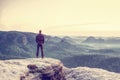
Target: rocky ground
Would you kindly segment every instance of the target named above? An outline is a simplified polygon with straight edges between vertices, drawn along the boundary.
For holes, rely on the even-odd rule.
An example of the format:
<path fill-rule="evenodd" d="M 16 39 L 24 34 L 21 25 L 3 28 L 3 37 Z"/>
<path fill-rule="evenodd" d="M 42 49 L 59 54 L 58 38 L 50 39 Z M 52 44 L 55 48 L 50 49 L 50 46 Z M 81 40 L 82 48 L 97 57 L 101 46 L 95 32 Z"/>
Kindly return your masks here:
<path fill-rule="evenodd" d="M 5 61 L 1 60 L 0 63 L 0 80 L 120 80 L 120 74 L 118 73 L 110 72 L 105 70 L 94 68 L 82 67 L 72 68 L 68 68 L 64 67 L 62 63 L 61 62 L 61 61 L 55 59 L 47 58 L 43 59 L 39 58 L 38 59 L 32 58 L 28 58 L 30 59 L 23 59 L 7 60 L 3 60 Z"/>

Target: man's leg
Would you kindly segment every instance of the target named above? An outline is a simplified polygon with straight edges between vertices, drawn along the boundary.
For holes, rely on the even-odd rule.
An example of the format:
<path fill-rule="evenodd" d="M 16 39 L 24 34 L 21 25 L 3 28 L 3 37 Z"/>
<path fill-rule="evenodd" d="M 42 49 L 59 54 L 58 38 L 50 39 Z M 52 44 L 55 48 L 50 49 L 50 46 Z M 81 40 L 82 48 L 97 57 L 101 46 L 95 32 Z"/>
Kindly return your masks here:
<path fill-rule="evenodd" d="M 41 46 L 41 57 L 44 58 L 43 47 L 42 43 Z"/>
<path fill-rule="evenodd" d="M 39 44 L 37 44 L 37 49 L 36 58 L 38 58 L 39 54 Z"/>

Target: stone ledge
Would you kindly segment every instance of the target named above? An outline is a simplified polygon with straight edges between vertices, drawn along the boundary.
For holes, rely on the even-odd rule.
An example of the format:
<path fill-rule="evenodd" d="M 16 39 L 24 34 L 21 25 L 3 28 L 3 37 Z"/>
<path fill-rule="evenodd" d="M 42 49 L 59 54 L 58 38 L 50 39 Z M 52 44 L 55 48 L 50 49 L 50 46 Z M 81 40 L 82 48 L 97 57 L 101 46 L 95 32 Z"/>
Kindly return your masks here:
<path fill-rule="evenodd" d="M 55 63 L 51 62 L 51 63 L 48 64 L 50 65 L 42 64 L 44 65 L 35 64 L 31 64 L 27 65 L 28 70 L 23 77 L 22 75 L 20 79 L 21 80 L 66 80 L 65 77 L 65 75 L 63 69 L 63 64 L 60 62 Z"/>

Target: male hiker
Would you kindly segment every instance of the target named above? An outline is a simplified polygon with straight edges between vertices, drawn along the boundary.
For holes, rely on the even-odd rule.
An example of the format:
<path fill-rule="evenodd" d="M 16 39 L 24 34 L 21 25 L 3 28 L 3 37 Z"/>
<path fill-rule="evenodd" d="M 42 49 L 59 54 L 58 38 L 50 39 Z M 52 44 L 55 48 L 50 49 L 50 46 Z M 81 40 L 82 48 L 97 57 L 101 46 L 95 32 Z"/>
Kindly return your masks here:
<path fill-rule="evenodd" d="M 44 58 L 43 48 L 44 40 L 44 35 L 43 35 L 41 30 L 39 30 L 39 33 L 36 37 L 37 49 L 36 58 L 38 58 L 39 54 L 39 46 L 41 49 L 41 57 Z"/>

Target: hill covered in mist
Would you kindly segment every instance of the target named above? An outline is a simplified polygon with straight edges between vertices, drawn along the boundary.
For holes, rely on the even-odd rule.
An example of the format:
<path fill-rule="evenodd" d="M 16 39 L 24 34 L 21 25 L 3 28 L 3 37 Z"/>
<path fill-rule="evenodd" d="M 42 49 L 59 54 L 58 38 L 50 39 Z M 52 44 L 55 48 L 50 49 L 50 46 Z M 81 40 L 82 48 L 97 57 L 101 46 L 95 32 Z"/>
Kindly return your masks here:
<path fill-rule="evenodd" d="M 36 47 L 37 45 L 35 41 L 35 38 L 37 34 L 33 33 L 25 32 L 9 31 L 10 32 L 0 31 L 0 59 L 4 59 L 21 58 L 26 58 L 35 57 L 36 51 Z M 49 36 L 45 35 L 45 39 L 44 50 L 45 56 L 50 57 L 58 58 L 62 58 L 66 56 L 71 56 L 75 54 L 79 54 L 81 50 L 83 52 L 84 52 L 85 48 L 80 46 L 76 44 L 74 44 L 74 43 L 70 37 L 64 37 L 62 38 L 54 36 L 53 38 L 53 36 Z"/>

